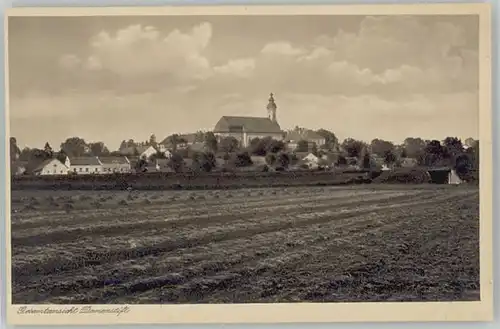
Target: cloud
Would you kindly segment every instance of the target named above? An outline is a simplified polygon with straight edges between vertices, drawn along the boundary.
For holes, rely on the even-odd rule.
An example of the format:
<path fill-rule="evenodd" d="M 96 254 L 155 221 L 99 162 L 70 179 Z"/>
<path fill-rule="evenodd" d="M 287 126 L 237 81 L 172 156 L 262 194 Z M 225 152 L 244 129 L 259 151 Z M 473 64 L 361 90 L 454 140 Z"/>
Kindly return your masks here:
<path fill-rule="evenodd" d="M 387 17 L 366 17 L 357 28 L 351 28 L 347 31 L 331 29 L 327 34 L 303 37 L 300 33 L 278 36 L 275 42 L 249 31 L 250 38 L 228 39 L 224 31 L 213 29 L 211 23 L 201 23 L 184 30 L 166 30 L 146 25 L 130 25 L 116 31 L 106 30 L 91 38 L 86 49 L 64 49 L 65 55 L 52 57 L 59 70 L 49 82 L 42 80 L 48 85 L 54 81 L 65 87 L 63 93 L 42 92 L 11 99 L 11 114 L 14 135 L 26 129 L 34 130 L 33 118 L 37 118 L 37 126 L 50 125 L 50 118 L 57 118 L 68 132 L 73 129 L 110 143 L 117 143 L 128 134 L 145 139 L 153 132 L 159 136 L 213 126 L 221 115 L 266 115 L 267 94 L 274 91 L 278 105 L 278 120 L 283 127 L 304 126 L 330 129 L 343 138 L 350 136 L 370 140 L 376 137 L 397 140 L 413 135 L 434 138 L 461 134 L 478 137 L 478 68 L 479 62 L 477 45 L 466 42 L 465 28 L 456 21 L 441 21 L 436 17 L 391 16 Z M 59 130 L 51 128 L 42 139 L 58 138 Z M 108 124 L 112 120 L 120 129 L 109 133 Z M 41 138 L 36 134 L 32 134 L 33 143 Z M 19 75 L 18 81 L 32 81 Z"/>
<path fill-rule="evenodd" d="M 214 72 L 219 74 L 235 76 L 236 77 L 247 78 L 253 75 L 255 67 L 255 60 L 251 58 L 247 58 L 243 59 L 239 59 L 233 60 L 228 61 L 225 65 L 219 66 L 214 67 Z"/>
<path fill-rule="evenodd" d="M 280 41 L 282 42 L 275 42 L 269 43 L 264 46 L 261 51 L 262 54 L 275 55 L 295 56 L 305 54 L 306 50 L 301 48 L 297 48 L 293 47 L 289 42 Z"/>
<path fill-rule="evenodd" d="M 78 68 L 81 64 L 81 59 L 77 56 L 73 54 L 65 54 L 59 58 L 59 64 L 62 68 L 67 69 L 73 69 Z"/>
<path fill-rule="evenodd" d="M 475 48 L 465 48 L 465 31 L 462 26 L 446 22 L 425 22 L 420 17 L 400 16 L 383 16 L 379 17 L 368 17 L 363 20 L 357 32 L 347 32 L 340 30 L 334 35 L 321 35 L 314 39 L 309 47 L 298 46 L 286 41 L 269 43 L 264 46 L 256 62 L 256 70 L 260 72 L 260 80 L 279 85 L 288 83 L 299 92 L 309 90 L 313 85 L 318 93 L 358 93 L 375 92 L 388 94 L 397 93 L 455 92 L 477 90 L 478 84 L 478 52 Z"/>
<path fill-rule="evenodd" d="M 204 54 L 205 50 L 210 42 L 212 35 L 212 29 L 211 24 L 206 22 L 195 26 L 186 33 L 175 29 L 165 36 L 153 26 L 132 25 L 112 33 L 103 31 L 92 37 L 90 41 L 90 55 L 84 59 L 77 58 L 73 55 L 61 57 L 61 62 L 65 68 L 72 69 L 79 65 L 81 70 L 106 71 L 123 78 L 135 78 L 143 76 L 162 75 L 180 80 L 202 80 L 207 78 L 211 72 L 210 62 Z"/>

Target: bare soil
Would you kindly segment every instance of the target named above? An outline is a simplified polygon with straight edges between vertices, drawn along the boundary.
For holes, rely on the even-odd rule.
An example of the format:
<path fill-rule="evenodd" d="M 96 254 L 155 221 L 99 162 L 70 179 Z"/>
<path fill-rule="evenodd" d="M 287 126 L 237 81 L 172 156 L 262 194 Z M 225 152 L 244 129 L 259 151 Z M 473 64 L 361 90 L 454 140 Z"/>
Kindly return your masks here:
<path fill-rule="evenodd" d="M 479 300 L 479 189 L 472 186 L 400 186 L 372 184 L 368 186 L 267 188 L 221 191 L 12 191 L 12 287 L 14 304 L 59 303 L 241 303 L 294 302 L 413 301 L 450 301 Z"/>

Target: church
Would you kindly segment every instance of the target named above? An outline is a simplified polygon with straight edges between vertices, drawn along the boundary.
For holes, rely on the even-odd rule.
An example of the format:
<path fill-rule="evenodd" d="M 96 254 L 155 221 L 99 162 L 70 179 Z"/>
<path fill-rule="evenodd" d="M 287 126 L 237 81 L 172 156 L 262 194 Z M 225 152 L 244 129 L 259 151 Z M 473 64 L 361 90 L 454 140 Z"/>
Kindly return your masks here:
<path fill-rule="evenodd" d="M 275 102 L 274 96 L 271 92 L 268 102 L 267 108 L 268 116 L 266 117 L 229 116 L 224 116 L 220 118 L 215 127 L 213 132 L 219 139 L 225 137 L 231 136 L 237 139 L 243 147 L 247 147 L 252 139 L 259 138 L 270 137 L 277 140 L 284 140 L 284 133 L 281 129 L 277 121 L 276 114 L 277 106 Z"/>

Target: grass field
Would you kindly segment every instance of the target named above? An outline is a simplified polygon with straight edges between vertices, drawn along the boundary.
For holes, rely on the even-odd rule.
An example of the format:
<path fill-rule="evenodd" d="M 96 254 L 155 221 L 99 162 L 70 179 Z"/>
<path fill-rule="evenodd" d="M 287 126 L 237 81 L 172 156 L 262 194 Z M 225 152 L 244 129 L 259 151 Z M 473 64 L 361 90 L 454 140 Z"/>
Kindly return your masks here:
<path fill-rule="evenodd" d="M 479 189 L 471 186 L 380 186 L 371 185 L 346 187 L 296 187 L 284 189 L 251 189 L 231 191 L 131 191 L 12 191 L 12 233 L 13 303 L 221 303 L 323 301 L 340 301 L 479 300 Z"/>

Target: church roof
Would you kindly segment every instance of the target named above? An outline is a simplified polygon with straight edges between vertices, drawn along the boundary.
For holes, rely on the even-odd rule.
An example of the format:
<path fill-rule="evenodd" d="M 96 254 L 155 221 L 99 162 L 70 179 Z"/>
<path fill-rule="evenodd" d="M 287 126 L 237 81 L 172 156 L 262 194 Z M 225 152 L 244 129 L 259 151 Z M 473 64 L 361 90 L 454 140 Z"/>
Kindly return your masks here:
<path fill-rule="evenodd" d="M 278 123 L 274 122 L 266 117 L 253 117 L 223 116 L 217 123 L 214 129 L 214 132 L 229 132 L 231 127 L 243 128 L 248 133 L 282 133 L 281 129 Z"/>

